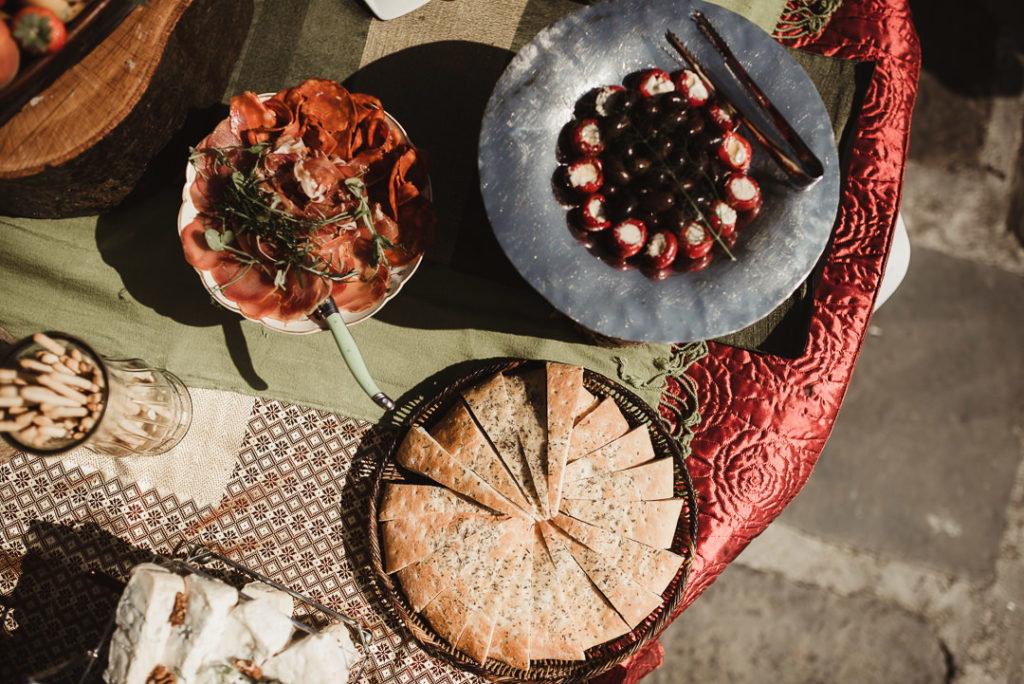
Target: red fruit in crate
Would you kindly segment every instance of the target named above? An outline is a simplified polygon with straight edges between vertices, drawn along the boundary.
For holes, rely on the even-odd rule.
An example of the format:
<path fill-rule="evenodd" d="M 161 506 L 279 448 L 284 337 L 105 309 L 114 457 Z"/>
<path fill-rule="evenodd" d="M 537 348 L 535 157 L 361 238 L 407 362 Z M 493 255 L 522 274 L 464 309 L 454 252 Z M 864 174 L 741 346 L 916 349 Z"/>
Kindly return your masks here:
<path fill-rule="evenodd" d="M 0 21 L 0 88 L 4 87 L 14 80 L 19 68 L 20 60 L 20 52 L 18 46 L 6 24 Z"/>
<path fill-rule="evenodd" d="M 651 266 L 655 269 L 665 269 L 674 262 L 678 251 L 678 241 L 675 235 L 667 230 L 659 230 L 650 237 L 644 249 L 644 255 Z"/>
<path fill-rule="evenodd" d="M 26 6 L 15 14 L 11 23 L 11 32 L 23 50 L 35 55 L 54 54 L 64 47 L 67 38 L 65 25 L 53 11 L 44 7 Z"/>
<path fill-rule="evenodd" d="M 638 219 L 626 219 L 612 228 L 610 235 L 610 246 L 614 253 L 623 258 L 629 258 L 640 252 L 646 241 L 646 225 Z"/>
<path fill-rule="evenodd" d="M 679 240 L 682 251 L 689 259 L 699 259 L 709 253 L 713 245 L 713 239 L 711 235 L 704 225 L 697 221 L 690 221 L 680 230 Z"/>
<path fill-rule="evenodd" d="M 579 154 L 587 156 L 594 156 L 599 154 L 604 150 L 605 145 L 597 119 L 583 119 L 573 130 L 573 147 Z"/>

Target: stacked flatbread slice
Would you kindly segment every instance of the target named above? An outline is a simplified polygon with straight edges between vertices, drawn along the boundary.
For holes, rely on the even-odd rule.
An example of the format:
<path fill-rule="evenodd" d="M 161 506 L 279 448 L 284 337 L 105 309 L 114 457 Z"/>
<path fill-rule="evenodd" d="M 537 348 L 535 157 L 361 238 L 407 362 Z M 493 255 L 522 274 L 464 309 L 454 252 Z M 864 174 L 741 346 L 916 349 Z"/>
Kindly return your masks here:
<path fill-rule="evenodd" d="M 657 458 L 646 426 L 632 426 L 612 398 L 596 396 L 584 387 L 582 368 L 551 362 L 494 376 L 466 390 L 430 428 L 411 427 L 396 452 L 397 463 L 437 484 L 387 483 L 378 513 L 385 570 L 395 576 L 411 606 L 452 646 L 479 663 L 495 659 L 525 671 L 537 660 L 584 660 L 588 649 L 632 631 L 662 606 L 664 593 L 685 560 L 670 549 L 684 502 L 674 496 L 675 472 L 671 457 Z"/>

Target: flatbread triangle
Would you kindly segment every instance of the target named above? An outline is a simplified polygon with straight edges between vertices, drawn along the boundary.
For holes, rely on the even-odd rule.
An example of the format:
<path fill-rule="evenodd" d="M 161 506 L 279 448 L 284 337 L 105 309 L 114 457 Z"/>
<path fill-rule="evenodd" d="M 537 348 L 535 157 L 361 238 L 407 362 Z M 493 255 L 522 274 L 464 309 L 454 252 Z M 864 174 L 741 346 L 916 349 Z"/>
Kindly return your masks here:
<path fill-rule="evenodd" d="M 384 487 L 378 519 L 383 521 L 441 513 L 489 513 L 488 509 L 457 496 L 446 488 L 429 485 L 422 485 L 398 483 L 387 483 Z"/>
<path fill-rule="evenodd" d="M 502 596 L 504 600 L 496 620 L 488 656 L 522 670 L 529 670 L 533 640 L 531 629 L 531 617 L 534 544 L 531 539 L 525 539 L 514 557 L 515 563 L 507 572 L 505 578 L 506 583 Z M 535 533 L 531 529 L 530 537 L 535 540 Z"/>
<path fill-rule="evenodd" d="M 532 512 L 533 508 L 519 488 L 511 474 L 485 435 L 481 432 L 465 404 L 457 401 L 446 414 L 430 431 L 435 440 L 456 460 L 463 464 L 510 501 L 526 511 Z"/>
<path fill-rule="evenodd" d="M 485 381 L 462 392 L 462 396 L 473 415 L 527 499 L 533 504 L 535 514 L 541 515 L 538 496 L 534 488 L 528 465 L 519 441 L 518 431 L 511 417 L 510 401 L 504 376 L 499 373 Z"/>
<path fill-rule="evenodd" d="M 582 367 L 548 362 L 546 366 L 547 382 L 546 415 L 548 438 L 547 463 L 547 475 L 548 507 L 549 517 L 557 512 L 562 494 L 564 472 L 567 460 L 571 434 L 574 424 L 574 416 L 579 397 L 583 390 L 583 371 Z"/>
<path fill-rule="evenodd" d="M 482 531 L 485 526 L 496 525 L 500 519 L 490 513 L 454 513 L 448 512 L 385 521 L 381 523 L 381 543 L 385 564 L 385 571 L 391 573 L 428 556 L 452 537 L 467 537 Z"/>
<path fill-rule="evenodd" d="M 396 452 L 396 460 L 402 465 L 416 472 L 431 478 L 450 489 L 471 499 L 493 510 L 512 516 L 527 516 L 524 511 L 512 503 L 483 481 L 475 474 L 453 458 L 420 426 L 413 426 L 408 432 Z"/>
<path fill-rule="evenodd" d="M 681 556 L 668 550 L 654 548 L 562 514 L 552 520 L 562 530 L 600 555 L 607 566 L 617 568 L 652 593 L 661 594 L 674 578 L 685 559 Z"/>
<path fill-rule="evenodd" d="M 569 499 L 607 500 L 630 501 L 665 499 L 671 498 L 674 493 L 674 466 L 672 457 L 665 457 L 625 470 L 597 474 L 584 479 L 573 480 L 565 484 L 563 496 Z"/>
<path fill-rule="evenodd" d="M 530 656 L 531 660 L 584 660 L 585 656 L 582 646 L 583 640 L 578 633 L 574 608 L 566 599 L 558 573 L 538 530 L 533 559 L 533 586 L 531 631 L 533 635 Z"/>
<path fill-rule="evenodd" d="M 517 429 L 520 443 L 542 516 L 546 518 L 550 517 L 547 477 L 548 440 L 546 400 L 546 375 L 544 370 L 539 369 L 516 375 L 506 377 L 506 387 L 509 398 L 512 417 Z"/>
<path fill-rule="evenodd" d="M 597 449 L 586 456 L 567 464 L 564 478 L 566 482 L 589 478 L 608 472 L 613 472 L 630 468 L 651 461 L 655 455 L 648 427 L 641 425 Z"/>
<path fill-rule="evenodd" d="M 657 594 L 649 591 L 615 567 L 607 565 L 600 555 L 559 530 L 556 534 L 559 543 L 563 543 L 590 578 L 624 619 L 630 627 L 634 629 L 662 604 L 662 598 Z"/>
<path fill-rule="evenodd" d="M 591 581 L 558 538 L 554 527 L 545 521 L 538 524 L 544 539 L 546 548 L 558 574 L 567 601 L 576 611 L 578 633 L 582 640 L 581 647 L 585 650 L 630 632 L 630 628 Z"/>
<path fill-rule="evenodd" d="M 575 425 L 571 437 L 568 458 L 569 462 L 577 460 L 626 433 L 630 427 L 612 397 L 607 397 L 584 418 Z"/>
<path fill-rule="evenodd" d="M 630 502 L 573 500 L 565 499 L 562 503 L 562 511 L 573 517 L 601 527 L 633 540 L 658 548 L 670 548 L 684 501 L 680 499 Z"/>

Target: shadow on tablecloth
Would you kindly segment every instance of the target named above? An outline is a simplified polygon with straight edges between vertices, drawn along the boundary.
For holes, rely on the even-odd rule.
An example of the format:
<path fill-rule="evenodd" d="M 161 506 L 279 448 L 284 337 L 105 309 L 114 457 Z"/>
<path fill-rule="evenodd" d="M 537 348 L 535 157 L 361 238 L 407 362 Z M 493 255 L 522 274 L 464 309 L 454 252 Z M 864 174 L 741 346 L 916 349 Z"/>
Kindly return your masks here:
<path fill-rule="evenodd" d="M 0 682 L 24 682 L 30 676 L 68 662 L 68 668 L 60 673 L 42 679 L 49 684 L 77 680 L 85 668 L 84 653 L 97 645 L 119 599 L 120 591 L 87 575 L 87 570 L 96 570 L 119 580 L 126 580 L 130 567 L 153 558 L 150 552 L 133 546 L 103 530 L 95 523 L 67 526 L 34 519 L 22 537 L 27 550 L 22 558 L 7 551 L 2 561 L 20 567 L 20 576 L 11 593 L 0 596 L 0 610 L 3 616 L 3 629 L 0 635 Z M 106 656 L 105 651 L 90 673 L 90 681 L 100 682 Z"/>

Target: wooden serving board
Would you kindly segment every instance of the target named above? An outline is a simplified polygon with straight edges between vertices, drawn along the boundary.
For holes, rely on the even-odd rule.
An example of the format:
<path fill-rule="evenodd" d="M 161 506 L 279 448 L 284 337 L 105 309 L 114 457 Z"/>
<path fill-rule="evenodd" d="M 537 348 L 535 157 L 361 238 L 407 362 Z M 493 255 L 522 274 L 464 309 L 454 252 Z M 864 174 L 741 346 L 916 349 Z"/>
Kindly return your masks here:
<path fill-rule="evenodd" d="M 0 127 L 0 214 L 53 218 L 99 213 L 119 203 L 132 189 L 150 160 L 180 127 L 190 107 L 206 107 L 220 100 L 251 22 L 253 0 L 154 0 L 134 9 L 108 37 L 23 106 L 21 110 Z"/>

